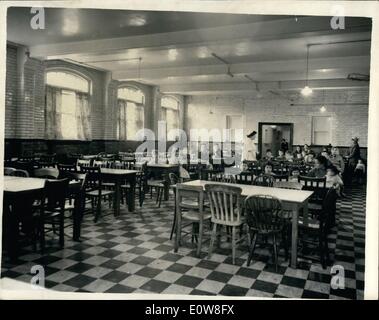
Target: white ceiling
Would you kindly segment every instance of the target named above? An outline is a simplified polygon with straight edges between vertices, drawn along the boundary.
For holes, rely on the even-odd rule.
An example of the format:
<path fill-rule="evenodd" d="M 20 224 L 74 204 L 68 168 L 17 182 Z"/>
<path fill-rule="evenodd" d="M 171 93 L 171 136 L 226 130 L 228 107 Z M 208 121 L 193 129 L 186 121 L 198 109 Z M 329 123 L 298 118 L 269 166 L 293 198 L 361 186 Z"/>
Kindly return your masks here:
<path fill-rule="evenodd" d="M 307 45 L 311 45 L 309 51 L 309 83 L 315 89 L 339 89 L 368 87 L 368 82 L 346 80 L 348 73 L 369 74 L 371 37 L 371 20 L 364 18 L 346 18 L 344 30 L 332 30 L 329 17 L 306 17 L 243 15 L 199 13 L 122 11 L 108 10 L 69 9 L 45 9 L 46 23 L 46 30 L 31 30 L 29 23 L 31 15 L 28 8 L 10 8 L 8 14 L 8 40 L 28 46 L 32 57 L 47 59 L 64 59 L 99 69 L 111 71 L 113 79 L 124 80 L 134 80 L 160 86 L 162 92 L 185 94 L 234 94 L 240 92 L 252 92 L 256 89 L 285 91 L 298 90 L 303 87 L 306 76 L 306 59 Z M 230 71 L 234 77 L 226 75 L 228 66 L 214 57 L 212 52 L 229 63 Z M 258 86 L 247 79 L 245 75 L 257 82 Z"/>

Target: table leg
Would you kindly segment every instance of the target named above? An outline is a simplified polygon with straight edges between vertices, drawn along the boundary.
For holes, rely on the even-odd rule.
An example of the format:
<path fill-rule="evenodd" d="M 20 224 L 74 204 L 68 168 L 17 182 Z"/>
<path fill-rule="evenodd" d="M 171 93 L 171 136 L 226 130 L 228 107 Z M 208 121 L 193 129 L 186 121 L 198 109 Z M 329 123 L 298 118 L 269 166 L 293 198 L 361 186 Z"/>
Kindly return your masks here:
<path fill-rule="evenodd" d="M 164 175 L 164 199 L 165 201 L 169 200 L 169 194 L 170 186 L 169 175 L 167 171 Z"/>
<path fill-rule="evenodd" d="M 120 204 L 121 186 L 120 179 L 116 178 L 115 181 L 115 186 L 114 203 L 114 216 L 116 217 L 120 215 Z"/>
<path fill-rule="evenodd" d="M 291 247 L 291 266 L 292 268 L 296 268 L 297 264 L 297 254 L 298 234 L 298 220 L 299 208 L 295 205 L 292 211 L 292 235 L 291 240 L 292 238 Z"/>
<path fill-rule="evenodd" d="M 127 192 L 128 210 L 130 212 L 134 212 L 135 210 L 135 194 L 136 180 L 136 176 L 135 174 L 129 176 L 129 180 L 130 188 L 128 194 Z"/>
<path fill-rule="evenodd" d="M 309 214 L 308 211 L 308 200 L 306 200 L 303 204 L 303 225 L 306 226 L 308 225 Z"/>
<path fill-rule="evenodd" d="M 80 192 L 75 196 L 74 210 L 73 213 L 73 240 L 76 241 L 80 241 L 81 225 L 85 203 L 85 198 L 84 200 L 85 195 Z"/>

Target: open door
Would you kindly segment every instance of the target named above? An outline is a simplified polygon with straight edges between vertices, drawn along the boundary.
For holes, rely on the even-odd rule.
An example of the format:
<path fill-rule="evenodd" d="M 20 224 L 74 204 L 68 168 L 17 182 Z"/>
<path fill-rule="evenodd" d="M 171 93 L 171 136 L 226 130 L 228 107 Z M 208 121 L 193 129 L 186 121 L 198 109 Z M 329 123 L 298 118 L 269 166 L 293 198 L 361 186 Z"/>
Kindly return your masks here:
<path fill-rule="evenodd" d="M 271 149 L 272 153 L 276 157 L 281 147 L 282 138 L 288 142 L 289 150 L 292 151 L 293 139 L 293 123 L 266 123 L 260 122 L 258 125 L 258 142 L 259 152 L 260 158 L 263 157 L 268 149 Z"/>

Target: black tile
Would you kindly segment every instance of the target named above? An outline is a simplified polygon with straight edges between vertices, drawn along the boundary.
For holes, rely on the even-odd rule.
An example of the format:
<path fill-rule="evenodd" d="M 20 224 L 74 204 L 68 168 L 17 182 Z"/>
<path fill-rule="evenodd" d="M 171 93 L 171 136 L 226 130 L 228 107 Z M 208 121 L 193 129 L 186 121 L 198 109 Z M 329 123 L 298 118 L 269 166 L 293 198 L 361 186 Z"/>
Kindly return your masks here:
<path fill-rule="evenodd" d="M 158 246 L 153 249 L 155 250 L 165 252 L 170 252 L 172 250 L 172 246 L 166 245 L 161 244 L 161 245 Z"/>
<path fill-rule="evenodd" d="M 330 288 L 330 295 L 333 295 L 346 298 L 355 300 L 356 298 L 356 290 L 351 288 L 340 289 L 336 289 Z"/>
<path fill-rule="evenodd" d="M 144 268 L 140 270 L 136 273 L 137 275 L 149 278 L 153 278 L 158 275 L 158 274 L 162 272 L 162 270 L 157 269 L 149 267 L 144 267 Z"/>
<path fill-rule="evenodd" d="M 278 285 L 273 283 L 268 282 L 259 280 L 256 280 L 252 286 L 251 288 L 255 290 L 263 291 L 269 293 L 275 293 L 276 289 L 277 289 Z"/>
<path fill-rule="evenodd" d="M 193 288 L 197 287 L 202 281 L 203 279 L 197 277 L 186 275 L 184 275 L 178 279 L 178 280 L 174 283 L 179 285 L 188 287 Z"/>
<path fill-rule="evenodd" d="M 141 265 L 145 265 L 145 266 L 149 264 L 154 261 L 154 259 L 149 257 L 140 256 L 136 258 L 131 261 L 133 263 Z"/>
<path fill-rule="evenodd" d="M 111 260 L 107 261 L 100 265 L 102 267 L 112 269 L 117 269 L 126 263 L 124 262 L 119 260 L 113 259 L 109 259 Z"/>
<path fill-rule="evenodd" d="M 66 270 L 77 273 L 83 273 L 87 271 L 92 268 L 93 268 L 93 265 L 88 264 L 81 262 L 79 262 L 67 268 L 66 269 Z"/>
<path fill-rule="evenodd" d="M 239 269 L 236 274 L 242 276 L 250 278 L 255 279 L 258 277 L 261 272 L 261 271 L 253 269 L 243 267 Z"/>
<path fill-rule="evenodd" d="M 110 241 L 106 241 L 103 243 L 101 243 L 97 245 L 108 249 L 109 249 L 114 247 L 120 244 L 115 242 Z"/>
<path fill-rule="evenodd" d="M 64 282 L 62 283 L 76 288 L 81 288 L 87 285 L 96 280 L 95 278 L 84 275 L 78 275 Z"/>
<path fill-rule="evenodd" d="M 203 260 L 201 261 L 197 264 L 197 267 L 213 270 L 219 266 L 221 264 L 213 261 L 205 260 Z"/>
<path fill-rule="evenodd" d="M 171 253 L 167 253 L 167 254 L 159 258 L 162 260 L 164 260 L 168 261 L 175 262 L 182 258 L 183 256 L 176 254 Z"/>
<path fill-rule="evenodd" d="M 118 283 L 122 281 L 127 278 L 130 274 L 124 272 L 120 272 L 120 271 L 115 270 L 111 272 L 105 275 L 105 276 L 101 279 L 113 282 Z"/>
<path fill-rule="evenodd" d="M 159 293 L 160 293 L 166 289 L 170 284 L 165 282 L 153 279 L 149 281 L 142 286 L 141 289 L 152 292 Z"/>
<path fill-rule="evenodd" d="M 174 263 L 166 270 L 170 271 L 175 272 L 183 274 L 185 273 L 193 267 L 186 265 L 178 263 Z"/>
<path fill-rule="evenodd" d="M 213 271 L 207 277 L 207 279 L 216 281 L 226 283 L 229 281 L 232 276 L 233 275 L 229 274 L 223 272 Z"/>
<path fill-rule="evenodd" d="M 149 249 L 137 247 L 133 248 L 127 251 L 130 253 L 136 254 L 138 255 L 142 255 L 147 252 L 149 251 Z"/>
<path fill-rule="evenodd" d="M 304 290 L 302 296 L 302 298 L 313 299 L 328 299 L 330 295 L 321 293 L 308 290 Z"/>
<path fill-rule="evenodd" d="M 327 274 L 324 274 L 310 271 L 308 275 L 308 280 L 313 280 L 311 281 L 326 283 L 330 283 L 331 279 L 331 275 Z"/>
<path fill-rule="evenodd" d="M 84 252 L 78 252 L 72 255 L 67 257 L 67 259 L 73 260 L 74 261 L 81 262 L 93 256 Z"/>
<path fill-rule="evenodd" d="M 109 250 L 105 250 L 105 251 L 100 253 L 99 256 L 101 256 L 109 258 L 113 258 L 121 254 L 122 252 L 122 251 L 111 249 L 107 249 Z"/>
<path fill-rule="evenodd" d="M 190 292 L 190 295 L 208 296 L 214 296 L 217 294 L 201 290 L 195 289 L 194 290 Z"/>
<path fill-rule="evenodd" d="M 219 293 L 219 295 L 232 296 L 245 296 L 248 291 L 248 289 L 237 286 L 227 284 Z"/>
<path fill-rule="evenodd" d="M 306 282 L 307 281 L 303 279 L 286 276 L 283 276 L 282 281 L 281 279 L 281 284 L 288 286 L 300 288 L 304 288 Z"/>
<path fill-rule="evenodd" d="M 137 289 L 133 288 L 119 284 L 117 284 L 115 285 L 106 291 L 106 293 L 131 293 L 135 291 Z"/>

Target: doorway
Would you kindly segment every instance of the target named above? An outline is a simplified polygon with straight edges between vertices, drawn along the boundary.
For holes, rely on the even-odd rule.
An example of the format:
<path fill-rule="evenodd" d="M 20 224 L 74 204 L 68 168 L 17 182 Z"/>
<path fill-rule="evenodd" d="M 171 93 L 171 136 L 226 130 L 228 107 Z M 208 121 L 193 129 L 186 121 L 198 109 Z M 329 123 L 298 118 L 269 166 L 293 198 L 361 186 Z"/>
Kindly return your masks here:
<path fill-rule="evenodd" d="M 285 139 L 288 143 L 289 150 L 292 151 L 293 139 L 293 123 L 272 123 L 260 122 L 258 125 L 259 135 L 258 140 L 258 144 L 260 155 L 260 157 L 263 157 L 268 149 L 271 149 L 273 156 L 276 157 L 281 146 L 282 139 Z"/>

